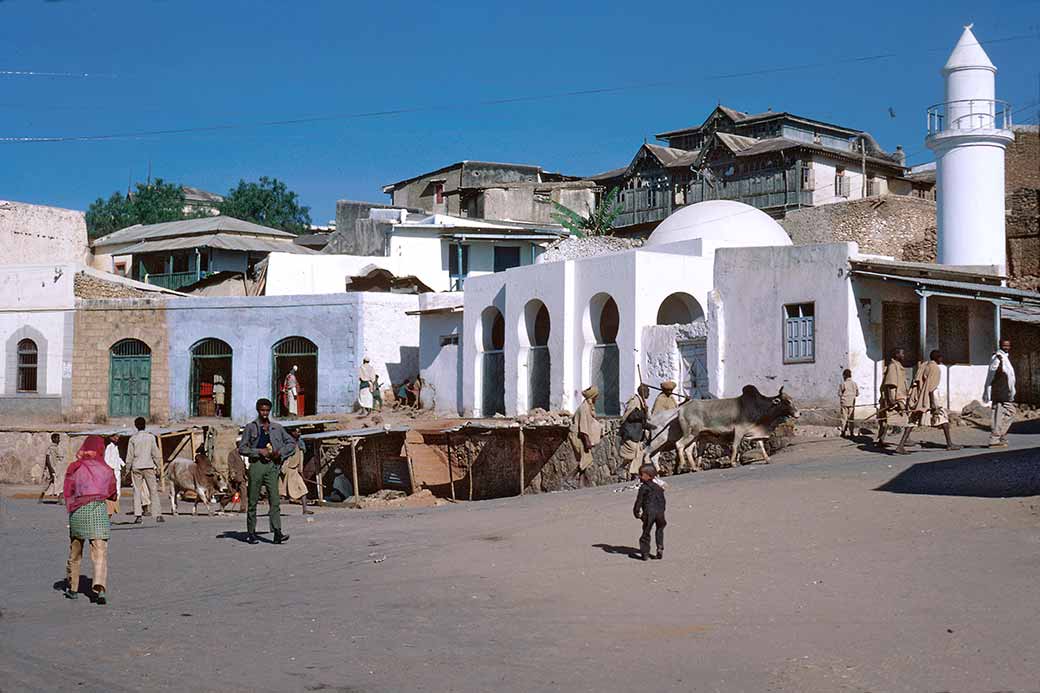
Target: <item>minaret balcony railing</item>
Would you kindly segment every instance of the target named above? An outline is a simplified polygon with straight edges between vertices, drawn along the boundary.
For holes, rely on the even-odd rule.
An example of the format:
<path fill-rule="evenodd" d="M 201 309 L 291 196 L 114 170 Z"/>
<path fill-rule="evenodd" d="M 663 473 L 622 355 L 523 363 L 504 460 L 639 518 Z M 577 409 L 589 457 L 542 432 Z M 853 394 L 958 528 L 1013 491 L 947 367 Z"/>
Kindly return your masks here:
<path fill-rule="evenodd" d="M 946 102 L 930 106 L 927 111 L 927 135 L 935 135 L 947 132 L 967 132 L 981 130 L 1010 130 L 1012 126 L 1012 108 L 1007 101 L 993 99 L 971 99 Z"/>

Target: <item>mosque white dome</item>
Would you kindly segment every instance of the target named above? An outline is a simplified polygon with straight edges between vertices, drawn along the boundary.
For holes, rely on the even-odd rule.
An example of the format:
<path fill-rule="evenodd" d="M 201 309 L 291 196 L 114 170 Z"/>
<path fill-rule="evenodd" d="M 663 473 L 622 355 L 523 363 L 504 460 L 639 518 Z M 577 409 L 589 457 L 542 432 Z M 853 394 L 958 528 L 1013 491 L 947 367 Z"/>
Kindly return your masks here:
<path fill-rule="evenodd" d="M 726 200 L 713 200 L 698 203 L 681 208 L 661 222 L 646 241 L 645 246 L 659 246 L 678 242 L 702 239 L 725 245 L 729 243 L 738 246 L 783 246 L 792 245 L 791 239 L 782 227 L 769 215 L 754 207 L 739 202 Z"/>

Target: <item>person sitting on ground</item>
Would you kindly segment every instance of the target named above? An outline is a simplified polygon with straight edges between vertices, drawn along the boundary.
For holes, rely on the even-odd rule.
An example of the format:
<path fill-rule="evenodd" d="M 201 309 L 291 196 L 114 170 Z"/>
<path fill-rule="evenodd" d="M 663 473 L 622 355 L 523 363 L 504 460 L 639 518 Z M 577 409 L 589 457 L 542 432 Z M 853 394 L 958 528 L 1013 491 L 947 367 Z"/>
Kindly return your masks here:
<path fill-rule="evenodd" d="M 406 378 L 402 384 L 398 388 L 396 393 L 397 401 L 400 406 L 404 406 L 413 407 L 416 400 L 416 393 L 417 391 L 413 385 L 411 380 Z"/>
<path fill-rule="evenodd" d="M 634 516 L 642 521 L 643 530 L 640 539 L 640 559 L 646 561 L 650 556 L 650 537 L 651 529 L 655 529 L 655 540 L 657 548 L 656 559 L 663 559 L 664 537 L 664 529 L 667 524 L 665 516 L 666 505 L 665 488 L 661 485 L 654 482 L 658 471 L 650 464 L 645 464 L 640 469 L 640 485 L 633 509 Z"/>
<path fill-rule="evenodd" d="M 941 379 L 941 365 L 944 357 L 937 349 L 930 352 L 930 361 L 921 364 L 909 392 L 910 411 L 908 425 L 895 452 L 904 455 L 909 453 L 905 448 L 914 429 L 923 424 L 926 413 L 929 417 L 931 426 L 943 429 L 948 450 L 954 451 L 962 448 L 952 442 L 949 420 L 946 410 L 942 407 L 938 389 Z"/>
<path fill-rule="evenodd" d="M 327 498 L 327 500 L 338 503 L 344 501 L 353 496 L 353 491 L 351 483 L 347 478 L 342 469 L 337 467 L 333 472 L 334 477 L 332 485 L 333 487 L 332 491 Z"/>
<path fill-rule="evenodd" d="M 855 405 L 859 392 L 858 384 L 853 380 L 851 369 L 844 369 L 843 374 L 843 380 L 838 390 L 840 413 L 840 437 L 855 436 Z"/>
<path fill-rule="evenodd" d="M 105 442 L 100 436 L 88 436 L 78 452 L 76 459 L 69 467 L 65 475 L 63 492 L 69 517 L 69 531 L 70 543 L 65 592 L 65 598 L 74 599 L 78 597 L 80 567 L 84 543 L 89 542 L 91 560 L 94 572 L 92 590 L 95 601 L 99 604 L 107 604 L 106 588 L 108 563 L 107 558 L 111 526 L 106 502 L 116 497 L 116 481 L 111 469 L 104 460 Z"/>

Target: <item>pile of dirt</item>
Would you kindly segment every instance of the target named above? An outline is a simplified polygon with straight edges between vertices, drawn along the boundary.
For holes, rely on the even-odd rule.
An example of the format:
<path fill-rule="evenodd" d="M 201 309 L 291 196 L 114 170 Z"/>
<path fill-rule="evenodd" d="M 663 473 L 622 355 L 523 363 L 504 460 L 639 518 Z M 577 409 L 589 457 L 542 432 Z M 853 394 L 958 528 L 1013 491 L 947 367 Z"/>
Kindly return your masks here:
<path fill-rule="evenodd" d="M 437 498 L 427 489 L 423 489 L 410 496 L 402 491 L 388 490 L 382 490 L 368 496 L 362 496 L 354 506 L 360 509 L 380 509 L 378 510 L 405 508 L 419 508 L 434 507 L 451 502 Z"/>

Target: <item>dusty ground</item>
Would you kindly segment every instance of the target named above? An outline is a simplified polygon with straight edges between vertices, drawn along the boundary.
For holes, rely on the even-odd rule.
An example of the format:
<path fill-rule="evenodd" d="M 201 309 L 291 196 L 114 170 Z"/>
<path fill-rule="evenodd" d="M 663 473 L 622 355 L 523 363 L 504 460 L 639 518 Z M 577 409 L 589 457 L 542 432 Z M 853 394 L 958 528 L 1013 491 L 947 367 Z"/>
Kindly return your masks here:
<path fill-rule="evenodd" d="M 634 492 L 616 487 L 393 512 L 322 510 L 307 523 L 291 507 L 284 520 L 293 540 L 285 546 L 243 544 L 241 517 L 181 517 L 164 525 L 116 526 L 111 544 L 110 606 L 64 600 L 54 586 L 63 576 L 67 534 L 61 507 L 0 499 L 0 690 L 14 690 L 667 691 L 965 691 L 1040 691 L 1040 509 L 1040 460 L 1032 448 L 1040 442 L 1040 428 L 1024 425 L 1009 452 L 921 450 L 906 458 L 874 453 L 836 439 L 797 444 L 774 458 L 774 463 L 670 478 L 666 559 L 643 564 L 628 557 L 640 527 L 630 515 Z M 981 445 L 984 432 L 959 428 L 961 440 Z"/>

